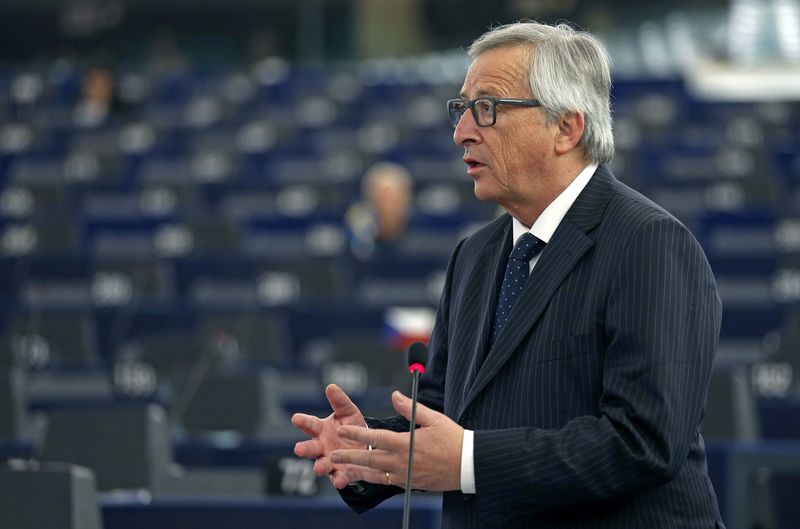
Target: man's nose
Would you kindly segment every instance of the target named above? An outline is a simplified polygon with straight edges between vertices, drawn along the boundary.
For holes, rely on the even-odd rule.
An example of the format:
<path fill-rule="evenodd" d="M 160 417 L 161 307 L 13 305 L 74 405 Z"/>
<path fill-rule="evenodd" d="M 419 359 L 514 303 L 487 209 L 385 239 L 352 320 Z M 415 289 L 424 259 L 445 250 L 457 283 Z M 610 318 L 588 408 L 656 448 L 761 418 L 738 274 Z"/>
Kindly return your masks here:
<path fill-rule="evenodd" d="M 453 138 L 454 142 L 458 145 L 463 145 L 469 143 L 474 143 L 480 141 L 480 136 L 477 124 L 475 122 L 474 117 L 471 111 L 467 110 L 461 116 L 455 127 Z"/>

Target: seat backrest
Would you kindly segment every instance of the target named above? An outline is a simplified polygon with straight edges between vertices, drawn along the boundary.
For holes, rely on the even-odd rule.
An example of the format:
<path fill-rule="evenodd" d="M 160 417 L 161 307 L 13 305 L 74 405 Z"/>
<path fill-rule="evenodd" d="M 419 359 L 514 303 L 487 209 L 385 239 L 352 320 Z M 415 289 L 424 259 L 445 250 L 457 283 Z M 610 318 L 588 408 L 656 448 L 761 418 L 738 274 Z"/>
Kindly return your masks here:
<path fill-rule="evenodd" d="M 708 391 L 706 411 L 703 427 L 703 436 L 708 439 L 724 439 L 747 440 L 753 441 L 761 438 L 761 430 L 754 399 L 750 387 L 745 366 L 716 366 L 712 373 Z"/>
<path fill-rule="evenodd" d="M 232 347 L 236 351 L 231 353 L 251 361 L 264 362 L 279 365 L 289 359 L 290 348 L 288 324 L 283 316 L 278 314 L 265 314 L 252 311 L 240 311 L 233 313 L 206 315 L 200 318 L 199 325 L 205 343 L 219 348 Z"/>
<path fill-rule="evenodd" d="M 405 356 L 402 351 L 395 350 L 380 333 L 369 333 L 358 331 L 337 334 L 332 340 L 330 354 L 322 366 L 323 385 L 330 383 L 337 383 L 351 394 L 358 395 L 369 390 L 399 389 L 407 392 L 409 378 L 405 369 Z"/>
<path fill-rule="evenodd" d="M 97 360 L 96 328 L 90 315 L 79 312 L 52 311 L 40 312 L 31 311 L 27 314 L 19 314 L 10 320 L 6 328 L 4 343 L 0 345 L 0 349 L 9 350 L 17 360 L 30 367 L 40 368 L 55 364 L 87 365 Z"/>
<path fill-rule="evenodd" d="M 98 490 L 103 491 L 118 489 L 149 489 L 156 492 L 164 482 L 171 459 L 171 446 L 169 426 L 165 410 L 157 404 L 118 403 L 101 406 L 76 409 L 55 409 L 47 413 L 47 422 L 41 456 L 43 460 L 70 462 L 88 467 L 96 473 Z"/>
<path fill-rule="evenodd" d="M 25 388 L 25 372 L 21 368 L 5 364 L 0 360 L 0 439 L 4 438 L 13 439 L 18 438 L 25 433 L 26 415 Z"/>
<path fill-rule="evenodd" d="M 187 392 L 183 397 L 186 403 L 177 419 L 189 434 L 200 435 L 215 432 L 231 432 L 243 437 L 257 437 L 265 435 L 271 427 L 277 427 L 289 422 L 279 402 L 279 387 L 280 379 L 278 373 L 271 369 L 262 369 L 257 371 L 251 370 L 232 373 L 214 373 L 197 382 L 193 387 L 186 387 Z"/>
<path fill-rule="evenodd" d="M 17 464 L 0 466 L 0 527 L 18 529 L 37 529 L 48 528 L 71 529 L 102 529 L 103 526 L 97 501 L 94 474 L 88 468 L 62 463 L 35 464 L 37 465 Z"/>

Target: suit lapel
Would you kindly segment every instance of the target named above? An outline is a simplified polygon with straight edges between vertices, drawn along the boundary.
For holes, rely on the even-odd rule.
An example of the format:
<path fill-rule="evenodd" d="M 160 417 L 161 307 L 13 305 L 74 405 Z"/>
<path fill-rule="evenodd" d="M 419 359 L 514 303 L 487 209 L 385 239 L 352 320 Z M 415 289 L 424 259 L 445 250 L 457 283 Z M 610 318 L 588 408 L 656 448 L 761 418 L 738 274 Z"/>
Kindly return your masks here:
<path fill-rule="evenodd" d="M 473 382 L 467 391 L 459 411 L 459 416 L 491 380 L 511 356 L 539 318 L 556 290 L 575 265 L 595 242 L 586 234 L 599 223 L 612 191 L 613 177 L 602 165 L 591 179 L 560 224 L 541 256 L 512 310 L 509 320 L 489 351 Z M 484 325 L 478 345 L 484 349 L 487 345 L 486 334 L 490 325 L 494 304 L 486 309 L 490 312 L 489 325 Z M 495 292 L 491 301 L 497 301 Z M 511 238 L 506 230 L 506 237 Z"/>
<path fill-rule="evenodd" d="M 463 387 L 463 393 L 460 398 L 463 399 L 485 356 L 493 322 L 494 310 L 497 300 L 499 286 L 502 281 L 507 254 L 511 252 L 511 221 L 510 216 L 506 215 L 508 221 L 503 229 L 499 230 L 498 234 L 492 243 L 485 248 L 469 280 L 467 288 L 470 290 L 481 291 L 485 293 L 481 298 L 489 301 L 482 307 L 475 334 L 474 349 L 469 356 L 471 363 L 468 373 L 468 378 Z"/>
<path fill-rule="evenodd" d="M 486 289 L 488 295 L 484 297 L 489 301 L 484 305 L 474 353 L 471 357 L 473 362 L 470 371 L 470 382 L 474 379 L 486 355 L 486 350 L 494 321 L 494 313 L 506 265 L 507 258 L 511 251 L 511 216 L 507 215 L 508 221 L 495 242 L 486 249 L 481 259 L 483 270 L 477 270 L 472 279 L 475 283 L 482 283 L 482 288 Z"/>

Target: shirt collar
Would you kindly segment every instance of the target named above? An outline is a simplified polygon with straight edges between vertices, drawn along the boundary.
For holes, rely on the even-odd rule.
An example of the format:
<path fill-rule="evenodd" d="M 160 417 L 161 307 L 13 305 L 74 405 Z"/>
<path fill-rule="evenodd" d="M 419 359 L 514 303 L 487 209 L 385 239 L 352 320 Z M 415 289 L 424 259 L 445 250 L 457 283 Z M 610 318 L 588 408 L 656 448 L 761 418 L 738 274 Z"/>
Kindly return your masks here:
<path fill-rule="evenodd" d="M 529 232 L 547 244 L 560 223 L 568 211 L 599 166 L 593 163 L 582 170 L 566 189 L 555 198 L 544 210 L 530 229 L 514 217 L 512 223 L 514 245 L 524 233 Z"/>

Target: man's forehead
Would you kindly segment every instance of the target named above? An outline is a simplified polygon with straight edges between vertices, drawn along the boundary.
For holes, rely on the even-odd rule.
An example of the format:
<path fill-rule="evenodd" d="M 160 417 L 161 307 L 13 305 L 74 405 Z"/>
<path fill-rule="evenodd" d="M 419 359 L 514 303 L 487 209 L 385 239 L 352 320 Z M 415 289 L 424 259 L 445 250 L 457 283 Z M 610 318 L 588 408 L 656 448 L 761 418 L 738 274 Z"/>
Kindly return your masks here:
<path fill-rule="evenodd" d="M 519 91 L 527 88 L 527 53 L 521 47 L 490 49 L 475 58 L 470 66 L 461 89 L 461 96 L 476 97 L 482 95 L 493 95 L 520 96 Z"/>

